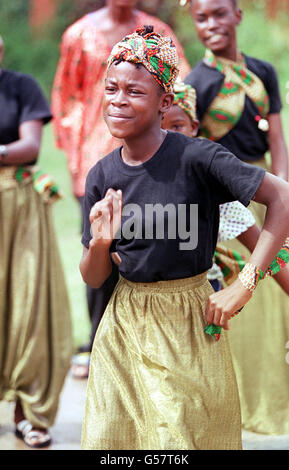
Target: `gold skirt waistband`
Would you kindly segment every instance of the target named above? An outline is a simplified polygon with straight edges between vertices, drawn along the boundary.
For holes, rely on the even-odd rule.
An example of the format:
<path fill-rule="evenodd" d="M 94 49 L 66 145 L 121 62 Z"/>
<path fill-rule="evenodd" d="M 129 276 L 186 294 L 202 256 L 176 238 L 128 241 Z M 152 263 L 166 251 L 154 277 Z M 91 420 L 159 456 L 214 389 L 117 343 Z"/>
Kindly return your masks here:
<path fill-rule="evenodd" d="M 18 168 L 17 166 L 1 166 L 0 169 L 0 191 L 1 191 L 15 187 L 17 187 L 19 183 L 16 179 L 15 174 Z M 25 179 L 25 183 L 27 183 L 32 181 L 32 177 L 30 178 Z"/>
<path fill-rule="evenodd" d="M 207 271 L 198 275 L 191 277 L 171 280 L 161 281 L 146 283 L 133 282 L 126 279 L 120 275 L 120 280 L 135 290 L 151 292 L 177 292 L 190 290 L 202 286 L 207 280 Z"/>
<path fill-rule="evenodd" d="M 49 174 L 42 172 L 38 165 L 29 165 L 25 166 L 7 166 L 0 167 L 0 192 L 10 189 L 25 186 L 33 183 L 34 188 L 41 196 L 46 203 L 52 203 L 63 197 L 62 193 Z"/>

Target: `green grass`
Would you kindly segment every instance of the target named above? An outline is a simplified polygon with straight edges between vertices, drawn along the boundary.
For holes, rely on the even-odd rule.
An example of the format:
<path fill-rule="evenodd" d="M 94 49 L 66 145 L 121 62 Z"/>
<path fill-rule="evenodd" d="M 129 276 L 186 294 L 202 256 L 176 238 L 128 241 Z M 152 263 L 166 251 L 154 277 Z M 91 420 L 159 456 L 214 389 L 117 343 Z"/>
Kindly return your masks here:
<path fill-rule="evenodd" d="M 82 280 L 79 270 L 79 262 L 82 254 L 81 235 L 81 216 L 78 202 L 72 194 L 69 172 L 67 166 L 67 161 L 64 153 L 55 147 L 52 129 L 52 125 L 47 125 L 44 130 L 41 152 L 39 162 L 41 169 L 49 173 L 62 190 L 64 198 L 53 205 L 53 214 L 60 252 L 66 279 L 70 301 L 73 327 L 74 342 L 76 347 L 82 344 L 88 340 L 90 331 L 90 325 L 86 302 L 85 289 L 85 285 Z"/>

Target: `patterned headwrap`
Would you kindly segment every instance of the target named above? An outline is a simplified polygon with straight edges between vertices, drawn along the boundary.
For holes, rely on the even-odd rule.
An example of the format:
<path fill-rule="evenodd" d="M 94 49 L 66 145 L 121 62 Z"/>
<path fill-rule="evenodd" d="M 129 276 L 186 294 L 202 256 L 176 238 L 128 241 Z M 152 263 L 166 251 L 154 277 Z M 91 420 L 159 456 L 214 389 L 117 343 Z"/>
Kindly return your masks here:
<path fill-rule="evenodd" d="M 186 84 L 181 81 L 177 80 L 174 86 L 174 104 L 178 105 L 182 109 L 188 114 L 192 121 L 197 121 L 196 110 L 196 92 L 194 88 Z"/>
<path fill-rule="evenodd" d="M 179 72 L 177 67 L 178 63 L 178 57 L 176 48 L 170 37 L 164 37 L 157 33 L 153 32 L 153 27 L 149 26 L 135 30 L 136 32 L 125 37 L 113 47 L 111 54 L 108 60 L 108 67 L 114 62 L 121 60 L 143 65 L 151 74 L 156 81 L 164 88 L 166 92 L 173 92 L 173 86 Z"/>

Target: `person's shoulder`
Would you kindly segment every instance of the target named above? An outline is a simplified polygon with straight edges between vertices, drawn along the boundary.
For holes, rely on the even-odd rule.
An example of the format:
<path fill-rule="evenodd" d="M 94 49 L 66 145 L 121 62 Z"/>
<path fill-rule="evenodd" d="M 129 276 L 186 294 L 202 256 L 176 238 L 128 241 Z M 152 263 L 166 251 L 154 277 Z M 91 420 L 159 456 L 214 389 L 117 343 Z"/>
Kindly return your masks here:
<path fill-rule="evenodd" d="M 191 73 L 197 74 L 204 70 L 206 67 L 206 66 L 203 60 L 202 59 L 198 61 L 191 70 Z"/>
<path fill-rule="evenodd" d="M 102 158 L 90 169 L 88 174 L 89 178 L 94 178 L 103 177 L 103 175 L 111 173 L 114 163 L 113 163 L 119 151 L 119 148 L 112 150 L 109 154 L 108 154 Z"/>
<path fill-rule="evenodd" d="M 191 70 L 184 80 L 184 82 L 193 86 L 198 87 L 198 91 L 206 89 L 209 87 L 213 87 L 217 84 L 222 82 L 223 78 L 223 74 L 216 69 L 209 66 L 205 64 L 203 60 L 200 60 Z"/>
<path fill-rule="evenodd" d="M 245 60 L 247 65 L 249 69 L 250 70 L 255 73 L 258 74 L 258 72 L 264 74 L 269 74 L 275 72 L 275 68 L 274 67 L 270 62 L 257 58 L 250 56 L 249 56 L 245 54 Z"/>
<path fill-rule="evenodd" d="M 197 137 L 193 138 L 189 137 L 177 132 L 170 132 L 171 145 L 172 151 L 176 146 L 182 155 L 181 159 L 182 158 L 187 158 L 192 161 L 196 163 L 199 161 L 203 163 L 209 164 L 217 151 L 219 147 L 219 145 L 207 139 Z"/>
<path fill-rule="evenodd" d="M 211 148 L 215 148 L 215 149 L 220 145 L 205 138 L 194 137 L 194 138 L 185 135 L 179 132 L 167 131 L 170 141 L 169 143 L 172 143 L 181 144 L 186 147 L 189 146 L 206 148 L 205 147 Z"/>
<path fill-rule="evenodd" d="M 94 39 L 94 40 L 98 39 L 103 40 L 103 34 L 100 25 L 102 25 L 104 16 L 103 17 L 103 12 L 104 8 L 88 13 L 66 28 L 62 36 L 62 41 L 66 46 L 71 47 L 80 41 L 81 42 L 88 40 Z"/>
<path fill-rule="evenodd" d="M 213 157 L 220 147 L 222 147 L 221 145 L 214 142 L 208 139 L 204 138 L 197 137 L 191 139 L 191 145 L 194 152 L 198 154 L 201 158 L 209 158 Z"/>
<path fill-rule="evenodd" d="M 112 171 L 111 169 L 113 165 L 113 163 L 119 154 L 120 150 L 120 147 L 118 147 L 105 156 L 100 160 L 99 161 L 100 166 L 104 173 L 108 171 Z"/>
<path fill-rule="evenodd" d="M 189 73 L 185 79 L 185 83 L 190 83 L 190 81 L 195 80 L 196 80 L 202 77 L 206 66 L 205 65 L 202 59 L 200 61 L 196 63 L 194 67 L 192 67 Z"/>
<path fill-rule="evenodd" d="M 5 70 L 4 74 L 5 72 L 6 79 L 16 85 L 21 86 L 33 88 L 33 87 L 39 89 L 40 87 L 37 81 L 32 75 L 25 73 L 17 71 L 6 69 Z"/>
<path fill-rule="evenodd" d="M 68 26 L 64 32 L 63 36 L 65 37 L 72 36 L 79 34 L 84 28 L 84 24 L 86 23 L 85 18 L 86 17 L 82 17 L 75 22 Z"/>
<path fill-rule="evenodd" d="M 30 77 L 30 75 L 17 71 L 9 69 L 3 69 L 3 71 L 2 72 L 4 77 L 10 80 L 20 80 L 23 78 Z"/>
<path fill-rule="evenodd" d="M 77 38 L 82 35 L 83 32 L 87 29 L 88 25 L 88 15 L 84 15 L 84 16 L 80 18 L 73 23 L 67 27 L 63 34 L 63 39 L 68 40 L 72 40 Z"/>
<path fill-rule="evenodd" d="M 7 69 L 2 69 L 2 77 L 1 75 L 2 80 L 9 81 L 16 81 L 18 80 L 20 75 L 22 75 L 21 73 L 13 70 Z"/>

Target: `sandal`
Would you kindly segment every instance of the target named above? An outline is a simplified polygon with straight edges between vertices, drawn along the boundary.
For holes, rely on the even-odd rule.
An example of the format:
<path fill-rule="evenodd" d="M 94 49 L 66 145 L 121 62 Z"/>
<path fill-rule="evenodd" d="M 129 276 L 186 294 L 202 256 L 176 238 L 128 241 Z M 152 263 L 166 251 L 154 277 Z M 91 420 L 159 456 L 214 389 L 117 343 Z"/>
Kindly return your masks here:
<path fill-rule="evenodd" d="M 88 352 L 82 352 L 84 353 L 79 353 L 73 356 L 72 361 L 72 365 L 71 370 L 73 378 L 82 379 L 88 378 L 89 372 L 90 357 L 90 353 Z"/>
<path fill-rule="evenodd" d="M 42 429 L 36 428 L 27 420 L 25 419 L 17 423 L 15 431 L 16 436 L 23 440 L 26 445 L 33 448 L 37 448 L 46 447 L 50 445 L 51 441 L 51 437 L 47 429 Z"/>

